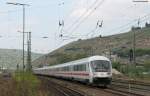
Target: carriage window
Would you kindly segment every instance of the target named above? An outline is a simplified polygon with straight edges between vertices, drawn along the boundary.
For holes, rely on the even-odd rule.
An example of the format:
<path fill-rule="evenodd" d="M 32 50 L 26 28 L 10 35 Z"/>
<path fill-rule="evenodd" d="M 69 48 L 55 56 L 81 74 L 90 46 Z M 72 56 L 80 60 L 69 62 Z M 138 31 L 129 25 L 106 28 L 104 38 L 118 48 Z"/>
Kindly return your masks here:
<path fill-rule="evenodd" d="M 73 68 L 74 71 L 78 71 L 78 66 L 76 65 L 74 65 Z"/>
<path fill-rule="evenodd" d="M 74 71 L 86 71 L 86 65 L 84 64 L 80 65 L 76 65 L 73 67 Z"/>
<path fill-rule="evenodd" d="M 97 61 L 93 61 L 92 60 L 91 65 L 93 72 L 106 72 L 110 71 L 111 66 L 110 68 L 110 62 L 109 61 L 99 60 L 95 60 Z"/>
<path fill-rule="evenodd" d="M 64 71 L 69 71 L 69 66 L 65 67 L 64 66 Z"/>
<path fill-rule="evenodd" d="M 66 71 L 69 71 L 69 67 L 70 66 L 66 67 Z"/>
<path fill-rule="evenodd" d="M 60 68 L 56 68 L 56 71 L 60 71 Z"/>
<path fill-rule="evenodd" d="M 86 65 L 84 64 L 80 66 L 81 70 L 79 71 L 86 71 Z"/>

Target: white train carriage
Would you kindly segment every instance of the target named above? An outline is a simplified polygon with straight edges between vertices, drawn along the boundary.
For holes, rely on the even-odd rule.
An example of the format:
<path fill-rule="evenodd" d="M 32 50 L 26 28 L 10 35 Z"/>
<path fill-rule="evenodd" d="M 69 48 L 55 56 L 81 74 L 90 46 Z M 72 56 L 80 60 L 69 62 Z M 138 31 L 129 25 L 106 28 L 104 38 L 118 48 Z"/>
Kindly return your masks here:
<path fill-rule="evenodd" d="M 70 62 L 62 64 L 60 64 L 52 66 L 46 66 L 42 68 L 38 68 L 34 69 L 34 73 L 36 74 L 52 76 L 64 78 L 69 79 L 76 80 L 84 82 L 98 84 L 109 85 L 111 83 L 112 73 L 112 68 L 111 61 L 107 58 L 103 56 L 92 56 L 87 58 L 86 58 Z"/>

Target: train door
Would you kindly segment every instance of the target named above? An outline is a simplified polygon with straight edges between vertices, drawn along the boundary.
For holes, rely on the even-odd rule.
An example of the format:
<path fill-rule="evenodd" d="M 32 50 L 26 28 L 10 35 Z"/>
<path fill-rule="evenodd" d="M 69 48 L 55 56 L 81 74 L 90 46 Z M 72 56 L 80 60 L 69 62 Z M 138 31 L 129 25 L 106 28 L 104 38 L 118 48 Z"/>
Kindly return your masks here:
<path fill-rule="evenodd" d="M 89 83 L 93 83 L 93 74 L 91 66 L 91 62 L 89 62 L 88 65 L 89 77 Z"/>
<path fill-rule="evenodd" d="M 70 67 L 71 79 L 72 81 L 74 79 L 72 74 L 74 70 L 74 65 L 70 65 Z"/>

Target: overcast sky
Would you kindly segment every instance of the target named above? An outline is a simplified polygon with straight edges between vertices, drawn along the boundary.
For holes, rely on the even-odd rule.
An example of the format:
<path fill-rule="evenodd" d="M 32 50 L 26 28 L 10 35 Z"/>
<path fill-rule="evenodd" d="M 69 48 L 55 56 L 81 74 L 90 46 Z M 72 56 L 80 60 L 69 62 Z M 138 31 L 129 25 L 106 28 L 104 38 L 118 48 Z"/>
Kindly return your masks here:
<path fill-rule="evenodd" d="M 105 36 L 125 32 L 129 30 L 131 26 L 137 26 L 137 21 L 140 17 L 140 27 L 147 21 L 149 21 L 150 7 L 150 3 L 133 3 L 132 0 L 0 0 L 0 37 L 1 35 L 0 42 L 0 48 L 18 49 L 22 49 L 22 33 L 16 31 L 22 31 L 22 6 L 7 5 L 6 2 L 12 2 L 25 3 L 31 5 L 26 8 L 26 27 L 25 31 L 27 32 L 32 31 L 32 51 L 39 53 L 47 53 L 67 43 L 80 38 L 88 38 L 101 35 Z M 96 27 L 98 20 L 101 21 L 103 20 L 103 27 L 97 29 Z M 59 35 L 62 34 L 65 36 L 70 36 L 70 38 L 60 38 Z M 59 27 L 59 21 L 64 22 L 64 26 Z M 72 37 L 76 37 L 76 39 L 69 39 Z M 46 36 L 49 38 L 41 38 Z"/>

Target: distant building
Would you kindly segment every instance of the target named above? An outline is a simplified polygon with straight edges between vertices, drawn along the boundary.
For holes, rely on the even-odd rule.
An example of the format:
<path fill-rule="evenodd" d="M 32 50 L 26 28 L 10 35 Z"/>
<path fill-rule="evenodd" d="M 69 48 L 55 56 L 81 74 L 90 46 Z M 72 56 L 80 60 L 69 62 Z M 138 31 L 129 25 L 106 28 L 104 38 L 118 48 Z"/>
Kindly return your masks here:
<path fill-rule="evenodd" d="M 132 27 L 131 30 L 133 31 L 141 29 L 141 27 Z"/>
<path fill-rule="evenodd" d="M 106 57 L 111 59 L 111 61 L 116 62 L 117 62 L 119 58 L 117 54 L 112 54 L 111 52 L 111 55 L 109 51 L 107 51 L 101 55 L 105 56 L 106 56 Z"/>
<path fill-rule="evenodd" d="M 119 57 L 116 55 L 111 55 L 111 57 L 112 61 L 117 62 L 117 61 Z"/>
<path fill-rule="evenodd" d="M 145 27 L 150 27 L 150 25 L 147 21 L 145 24 Z"/>

